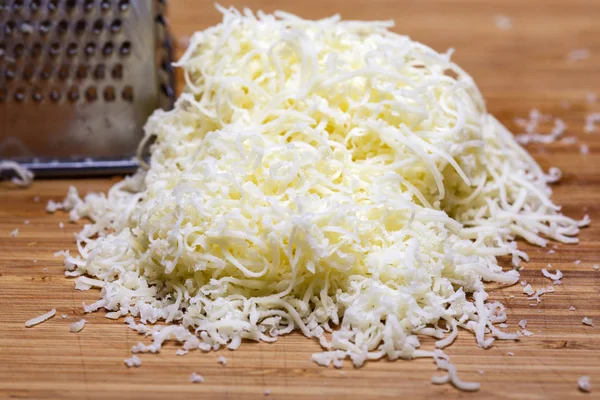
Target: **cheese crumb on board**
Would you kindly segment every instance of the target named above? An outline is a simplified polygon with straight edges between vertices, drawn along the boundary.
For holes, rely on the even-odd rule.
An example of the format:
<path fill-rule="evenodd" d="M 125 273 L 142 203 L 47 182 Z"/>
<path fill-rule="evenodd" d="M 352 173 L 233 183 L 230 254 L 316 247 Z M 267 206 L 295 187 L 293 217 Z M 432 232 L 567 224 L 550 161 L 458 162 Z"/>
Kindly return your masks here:
<path fill-rule="evenodd" d="M 529 256 L 517 247 L 517 238 L 544 248 L 550 240 L 576 244 L 579 229 L 589 223 L 589 217 L 578 221 L 563 215 L 551 199 L 550 185 L 560 179 L 560 169 L 543 170 L 496 118 L 489 114 L 473 78 L 451 61 L 451 51 L 444 54 L 390 31 L 393 21 L 342 21 L 339 15 L 313 22 L 280 11 L 272 15 L 220 8 L 224 22 L 192 36 L 188 48 L 177 65 L 183 68 L 187 87 L 172 111 L 156 111 L 147 123 L 143 143 L 155 138 L 150 164 L 111 188 L 107 194 L 89 193 L 82 199 L 72 186 L 63 202 L 48 202 L 48 211 L 67 210 L 71 221 L 90 220 L 77 236 L 79 256 L 63 252 L 67 274 L 97 281 L 76 280 L 80 288 L 100 288 L 101 299 L 84 307 L 85 313 L 105 309 L 114 318 L 126 316 L 127 324 L 153 341 L 132 346 L 132 353 L 159 352 L 166 341 L 184 343 L 183 351 L 236 349 L 246 340 L 271 342 L 294 331 L 319 341 L 323 351 L 311 356 L 317 365 L 341 367 L 346 359 L 358 368 L 369 360 L 430 357 L 449 374 L 436 379 L 465 390 L 477 390 L 480 384 L 463 382 L 442 352 L 421 349 L 420 335 L 435 337 L 437 349 L 452 344 L 460 328 L 470 332 L 479 347 L 490 348 L 496 340 L 518 340 L 521 335 L 502 332 L 495 326 L 507 320 L 503 304 L 488 298 L 484 281 L 510 286 L 519 281 L 519 271 L 503 269 L 497 258 L 508 257 L 516 269 Z M 559 137 L 567 126 L 556 118 L 551 135 Z"/>
<path fill-rule="evenodd" d="M 588 317 L 584 317 L 582 321 L 583 324 L 586 325 L 594 327 L 593 326 L 593 319 Z"/>
<path fill-rule="evenodd" d="M 512 29 L 513 27 L 513 19 L 505 15 L 495 15 L 494 20 L 495 24 L 499 29 L 507 31 Z"/>
<path fill-rule="evenodd" d="M 570 306 L 569 311 L 574 311 L 577 309 L 573 306 Z"/>
<path fill-rule="evenodd" d="M 41 323 L 49 319 L 55 315 L 56 313 L 56 309 L 53 309 L 48 312 L 39 316 L 38 316 L 26 321 L 25 324 L 26 327 L 31 327 Z"/>
<path fill-rule="evenodd" d="M 124 360 L 124 362 L 128 368 L 136 367 L 140 367 L 142 363 L 140 358 L 136 355 L 134 354 L 133 356 Z"/>
<path fill-rule="evenodd" d="M 217 361 L 224 366 L 226 366 L 228 361 L 226 357 L 222 356 L 219 356 Z"/>
<path fill-rule="evenodd" d="M 8 161 L 0 160 L 0 173 L 3 171 L 12 171 L 14 175 L 11 179 L 12 183 L 18 186 L 25 187 L 30 186 L 33 181 L 34 177 L 33 172 L 14 161 Z"/>
<path fill-rule="evenodd" d="M 11 232 L 9 236 L 13 238 L 14 238 L 18 237 L 19 233 L 19 230 L 20 229 L 16 228 L 12 231 Z"/>
<path fill-rule="evenodd" d="M 576 62 L 588 59 L 590 57 L 590 53 L 589 49 L 585 48 L 580 48 L 582 49 L 575 49 L 570 52 L 569 52 L 567 57 L 570 62 Z"/>
<path fill-rule="evenodd" d="M 70 327 L 70 332 L 75 333 L 82 331 L 87 321 L 84 319 L 82 319 L 78 321 L 71 324 Z"/>
<path fill-rule="evenodd" d="M 189 380 L 190 380 L 190 383 L 203 383 L 204 381 L 204 377 L 194 372 L 192 372 L 192 373 Z"/>
<path fill-rule="evenodd" d="M 581 376 L 578 380 L 578 388 L 583 392 L 587 393 L 591 392 L 592 388 L 592 385 L 590 381 L 590 377 L 588 376 Z"/>

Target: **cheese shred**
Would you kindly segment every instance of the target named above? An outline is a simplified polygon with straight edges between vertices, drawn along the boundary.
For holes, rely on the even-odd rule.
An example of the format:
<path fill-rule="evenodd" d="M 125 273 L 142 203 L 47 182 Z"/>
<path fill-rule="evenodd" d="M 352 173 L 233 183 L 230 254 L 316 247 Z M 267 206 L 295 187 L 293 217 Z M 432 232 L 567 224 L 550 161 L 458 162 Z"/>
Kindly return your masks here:
<path fill-rule="evenodd" d="M 438 349 L 450 345 L 461 330 L 471 332 L 480 348 L 489 348 L 495 340 L 517 340 L 522 335 L 503 332 L 494 325 L 507 321 L 503 304 L 488 300 L 484 281 L 510 285 L 519 281 L 518 271 L 500 265 L 497 257 L 509 257 L 515 269 L 528 255 L 517 248 L 516 238 L 544 248 L 550 240 L 576 244 L 579 228 L 590 223 L 587 217 L 580 221 L 564 216 L 550 198 L 549 184 L 561 177 L 556 168 L 546 174 L 505 127 L 486 111 L 485 103 L 473 79 L 446 55 L 389 30 L 393 21 L 342 21 L 338 15 L 313 22 L 279 11 L 273 15 L 220 8 L 224 22 L 192 36 L 189 47 L 177 65 L 183 68 L 187 87 L 171 111 L 156 111 L 147 123 L 145 143 L 154 136 L 150 165 L 113 186 L 107 194 L 89 193 L 82 200 L 74 187 L 62 203 L 49 203 L 48 211 L 69 210 L 71 220 L 90 219 L 77 236 L 78 256 L 62 251 L 69 276 L 84 276 L 76 281 L 77 289 L 101 288 L 101 300 L 85 307 L 86 313 L 105 308 L 112 319 L 127 315 L 126 324 L 153 339 L 151 344 L 135 344 L 133 352 L 158 352 L 167 339 L 183 343 L 182 355 L 193 350 L 237 349 L 244 340 L 271 342 L 295 330 L 319 341 L 324 351 L 313 356 L 315 363 L 342 367 L 344 359 L 359 367 L 369 360 L 429 357 L 448 373 L 434 383 L 450 383 L 463 390 L 478 390 L 479 384 L 459 381 L 455 368 L 441 351 L 422 351 L 420 337 L 435 337 Z M 168 325 L 149 327 L 161 320 Z"/>

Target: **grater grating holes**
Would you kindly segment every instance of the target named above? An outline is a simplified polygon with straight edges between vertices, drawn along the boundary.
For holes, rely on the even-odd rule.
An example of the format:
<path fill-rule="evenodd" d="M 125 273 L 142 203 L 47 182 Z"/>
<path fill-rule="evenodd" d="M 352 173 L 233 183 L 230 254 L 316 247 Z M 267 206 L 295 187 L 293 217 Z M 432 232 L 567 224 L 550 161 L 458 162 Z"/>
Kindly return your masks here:
<path fill-rule="evenodd" d="M 81 64 L 83 65 L 79 65 L 76 71 L 76 78 L 80 80 L 84 80 L 87 78 L 89 67 L 86 65 L 85 65 Z"/>
<path fill-rule="evenodd" d="M 111 75 L 113 79 L 117 80 L 121 80 L 123 77 L 123 67 L 120 63 L 115 65 L 114 66 L 111 71 Z"/>
<path fill-rule="evenodd" d="M 41 7 L 41 1 L 39 0 L 31 0 L 29 5 L 31 13 L 35 14 L 36 13 L 38 12 Z"/>
<path fill-rule="evenodd" d="M 69 12 L 73 12 L 77 5 L 77 0 L 66 0 L 66 7 L 68 11 Z"/>
<path fill-rule="evenodd" d="M 52 26 L 51 21 L 48 20 L 44 20 L 39 26 L 39 31 L 42 36 L 44 36 L 48 34 Z"/>
<path fill-rule="evenodd" d="M 37 42 L 33 44 L 31 48 L 31 57 L 33 58 L 37 58 L 42 54 L 43 50 L 43 46 L 41 43 Z"/>
<path fill-rule="evenodd" d="M 24 1 L 22 0 L 14 0 L 13 5 L 13 11 L 17 13 L 18 13 L 23 9 L 24 5 Z"/>
<path fill-rule="evenodd" d="M 37 87 L 33 89 L 32 94 L 32 99 L 33 101 L 38 103 L 42 101 L 43 99 L 43 94 L 42 90 L 38 87 Z"/>
<path fill-rule="evenodd" d="M 58 72 L 58 76 L 60 80 L 67 80 L 70 74 L 70 65 L 68 64 L 62 64 Z"/>
<path fill-rule="evenodd" d="M 13 54 L 16 59 L 20 59 L 23 55 L 25 51 L 25 47 L 22 43 L 18 43 L 14 48 L 13 50 Z"/>
<path fill-rule="evenodd" d="M 134 94 L 133 87 L 129 85 L 128 85 L 124 87 L 121 94 L 122 99 L 128 102 L 133 102 L 134 98 Z"/>
<path fill-rule="evenodd" d="M 68 21 L 63 19 L 57 25 L 56 30 L 58 35 L 60 36 L 64 36 L 67 32 L 69 28 L 69 24 Z"/>
<path fill-rule="evenodd" d="M 18 87 L 15 92 L 14 99 L 15 97 L 15 101 L 19 102 L 23 102 L 25 99 L 25 89 L 22 87 Z"/>
<path fill-rule="evenodd" d="M 94 42 L 91 42 L 87 43 L 84 49 L 84 51 L 85 55 L 89 57 L 93 56 L 96 50 L 96 45 Z"/>
<path fill-rule="evenodd" d="M 59 42 L 52 42 L 49 47 L 48 52 L 51 57 L 56 57 L 59 55 L 61 47 Z"/>
<path fill-rule="evenodd" d="M 98 64 L 94 70 L 94 78 L 97 80 L 102 80 L 105 78 L 106 74 L 106 68 L 104 64 Z"/>
<path fill-rule="evenodd" d="M 77 86 L 74 85 L 70 87 L 67 93 L 67 96 L 70 102 L 76 102 L 79 98 L 80 97 L 79 90 Z"/>
<path fill-rule="evenodd" d="M 120 32 L 122 28 L 122 23 L 120 19 L 117 19 L 113 21 L 110 26 L 110 30 L 112 34 L 116 34 Z"/>
<path fill-rule="evenodd" d="M 10 20 L 6 22 L 4 29 L 6 36 L 11 36 L 15 29 L 16 25 L 16 24 L 14 21 Z"/>
<path fill-rule="evenodd" d="M 28 81 L 32 79 L 35 73 L 35 68 L 33 64 L 27 64 L 23 69 L 23 71 L 22 76 L 24 80 Z"/>
<path fill-rule="evenodd" d="M 40 79 L 43 80 L 49 80 L 52 76 L 53 71 L 54 69 L 51 63 L 46 63 L 40 72 Z"/>
<path fill-rule="evenodd" d="M 49 11 L 49 12 L 53 13 L 57 10 L 59 1 L 57 0 L 49 0 L 48 3 L 47 7 Z"/>
<path fill-rule="evenodd" d="M 110 86 L 109 86 L 105 88 L 103 94 L 104 100 L 107 102 L 113 102 L 116 98 L 115 90 L 114 87 Z"/>
<path fill-rule="evenodd" d="M 5 76 L 7 80 L 11 80 L 15 78 L 16 72 L 16 66 L 13 64 L 9 64 L 6 68 L 5 72 Z"/>
<path fill-rule="evenodd" d="M 85 94 L 86 100 L 91 103 L 96 101 L 98 97 L 98 95 L 96 87 L 92 86 L 86 89 Z"/>
<path fill-rule="evenodd" d="M 128 0 L 120 0 L 119 5 L 119 11 L 121 12 L 125 12 L 129 10 L 130 6 L 130 1 Z"/>
<path fill-rule="evenodd" d="M 94 22 L 92 32 L 97 35 L 100 35 L 102 32 L 104 28 L 104 23 L 102 19 L 99 19 Z"/>
<path fill-rule="evenodd" d="M 55 88 L 50 91 L 50 95 L 49 96 L 52 102 L 59 102 L 62 96 L 62 92 L 58 89 Z"/>
<path fill-rule="evenodd" d="M 79 44 L 72 42 L 68 44 L 66 51 L 66 53 L 68 57 L 74 57 L 77 53 L 78 49 L 78 45 Z"/>
<path fill-rule="evenodd" d="M 92 11 L 94 7 L 94 0 L 85 0 L 84 6 L 84 10 L 86 13 Z"/>
<path fill-rule="evenodd" d="M 105 57 L 108 57 L 112 55 L 114 50 L 114 44 L 110 41 L 106 43 L 105 44 L 103 47 L 102 52 Z"/>
<path fill-rule="evenodd" d="M 124 56 L 127 56 L 131 54 L 131 42 L 127 41 L 125 41 L 121 46 L 119 50 L 120 54 Z"/>
<path fill-rule="evenodd" d="M 100 7 L 103 12 L 107 12 L 111 7 L 111 3 L 110 0 L 102 0 L 100 4 Z"/>
<path fill-rule="evenodd" d="M 87 26 L 87 24 L 85 20 L 81 19 L 75 24 L 74 31 L 77 36 L 81 36 L 85 31 Z"/>

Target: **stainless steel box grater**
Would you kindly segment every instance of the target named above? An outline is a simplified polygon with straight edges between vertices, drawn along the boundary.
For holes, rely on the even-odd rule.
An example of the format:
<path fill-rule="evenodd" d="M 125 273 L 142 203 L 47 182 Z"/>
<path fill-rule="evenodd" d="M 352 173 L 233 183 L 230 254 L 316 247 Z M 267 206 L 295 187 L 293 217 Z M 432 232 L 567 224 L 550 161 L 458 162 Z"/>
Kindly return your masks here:
<path fill-rule="evenodd" d="M 84 175 L 127 172 L 138 166 L 134 158 L 137 145 L 143 134 L 142 127 L 153 110 L 172 106 L 173 98 L 172 48 L 164 16 L 165 0 L 0 0 L 0 160 L 15 160 L 39 176 Z"/>

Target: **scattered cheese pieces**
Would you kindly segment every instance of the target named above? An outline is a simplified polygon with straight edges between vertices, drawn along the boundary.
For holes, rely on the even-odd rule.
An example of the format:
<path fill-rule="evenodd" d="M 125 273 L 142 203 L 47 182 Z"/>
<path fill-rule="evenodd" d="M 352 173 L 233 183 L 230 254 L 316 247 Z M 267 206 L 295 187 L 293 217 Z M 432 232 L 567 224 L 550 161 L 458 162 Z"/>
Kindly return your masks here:
<path fill-rule="evenodd" d="M 56 309 L 53 309 L 48 312 L 42 315 L 38 316 L 26 321 L 25 324 L 26 327 L 31 327 L 47 320 L 54 316 L 56 313 Z"/>
<path fill-rule="evenodd" d="M 599 270 L 600 268 L 600 266 L 598 264 L 594 264 L 592 268 L 595 270 Z"/>
<path fill-rule="evenodd" d="M 9 236 L 13 238 L 14 238 L 18 237 L 19 233 L 19 230 L 20 229 L 16 228 L 12 231 L 11 232 Z"/>
<path fill-rule="evenodd" d="M 600 113 L 591 113 L 586 116 L 586 119 L 584 127 L 584 132 L 589 134 L 592 133 L 596 132 L 597 128 L 596 124 L 600 123 Z"/>
<path fill-rule="evenodd" d="M 569 311 L 574 311 L 577 309 L 573 306 L 570 306 Z"/>
<path fill-rule="evenodd" d="M 582 321 L 582 322 L 584 325 L 593 326 L 593 322 L 592 318 L 586 317 L 584 317 Z"/>
<path fill-rule="evenodd" d="M 577 266 L 581 264 L 581 260 L 576 260 L 572 263 Z"/>
<path fill-rule="evenodd" d="M 535 292 L 535 291 L 530 284 L 526 284 L 528 285 L 523 288 L 523 293 L 524 293 L 529 296 L 533 295 Z"/>
<path fill-rule="evenodd" d="M 140 358 L 136 355 L 134 354 L 133 356 L 124 360 L 124 362 L 128 368 L 141 366 L 142 363 Z"/>
<path fill-rule="evenodd" d="M 580 153 L 584 155 L 590 154 L 589 153 L 589 146 L 586 144 L 581 144 L 580 147 Z"/>
<path fill-rule="evenodd" d="M 568 60 L 571 62 L 576 62 L 588 59 L 590 57 L 590 53 L 589 49 L 585 48 L 580 48 L 582 49 L 576 49 L 569 52 L 568 56 Z"/>
<path fill-rule="evenodd" d="M 193 383 L 203 383 L 204 381 L 204 377 L 194 372 L 193 371 L 190 377 L 190 382 Z"/>
<path fill-rule="evenodd" d="M 592 389 L 592 384 L 591 384 L 589 376 L 581 376 L 578 380 L 578 388 L 583 392 L 589 393 Z"/>
<path fill-rule="evenodd" d="M 522 329 L 526 329 L 528 321 L 524 319 L 519 321 L 519 325 Z"/>
<path fill-rule="evenodd" d="M 549 272 L 545 269 L 542 269 L 542 273 L 544 277 L 548 278 L 554 281 L 559 281 L 563 276 L 562 272 L 560 270 L 556 270 L 556 273 L 553 274 Z"/>
<path fill-rule="evenodd" d="M 70 332 L 75 333 L 82 331 L 87 321 L 84 319 L 82 319 L 78 321 L 71 324 L 70 327 Z"/>
<path fill-rule="evenodd" d="M 61 317 L 62 319 L 66 319 L 68 317 L 67 314 L 62 314 Z"/>
<path fill-rule="evenodd" d="M 224 366 L 226 366 L 228 361 L 226 357 L 222 356 L 219 356 L 217 361 Z"/>
<path fill-rule="evenodd" d="M 3 171 L 12 171 L 14 175 L 11 180 L 15 185 L 25 187 L 30 186 L 34 178 L 34 174 L 29 170 L 16 162 L 12 161 L 6 161 L 0 160 L 0 173 Z"/>
<path fill-rule="evenodd" d="M 505 15 L 496 15 L 494 18 L 495 25 L 500 29 L 505 31 L 510 30 L 513 28 L 513 19 Z"/>

